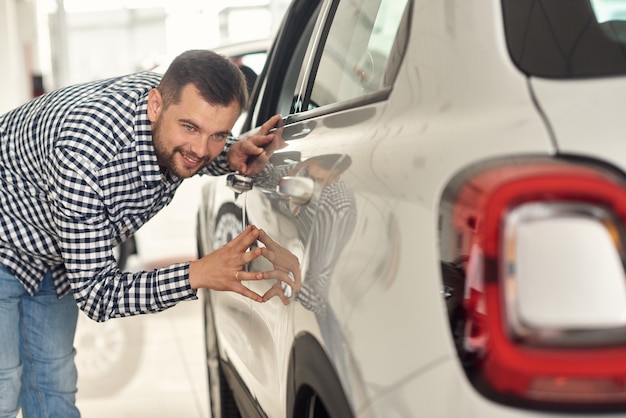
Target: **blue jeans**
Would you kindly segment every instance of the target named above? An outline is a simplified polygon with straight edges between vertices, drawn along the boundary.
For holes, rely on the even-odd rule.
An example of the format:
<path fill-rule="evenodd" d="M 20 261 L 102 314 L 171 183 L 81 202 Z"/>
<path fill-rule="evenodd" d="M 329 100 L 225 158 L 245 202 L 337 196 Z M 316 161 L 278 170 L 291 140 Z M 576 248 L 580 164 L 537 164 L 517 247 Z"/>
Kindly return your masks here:
<path fill-rule="evenodd" d="M 58 300 L 50 272 L 46 275 L 35 296 L 30 296 L 19 281 L 4 266 L 0 265 L 0 418 L 15 417 L 21 407 L 23 418 L 72 418 L 81 417 L 75 403 L 77 387 L 77 372 L 74 360 L 75 352 L 73 344 L 78 312 L 77 306 L 71 294 Z"/>

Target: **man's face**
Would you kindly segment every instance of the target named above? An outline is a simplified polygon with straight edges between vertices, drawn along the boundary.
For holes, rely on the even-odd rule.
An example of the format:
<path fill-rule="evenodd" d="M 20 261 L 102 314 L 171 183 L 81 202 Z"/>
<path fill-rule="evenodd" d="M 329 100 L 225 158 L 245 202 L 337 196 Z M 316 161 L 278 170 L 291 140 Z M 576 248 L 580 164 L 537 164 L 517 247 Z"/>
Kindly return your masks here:
<path fill-rule="evenodd" d="M 191 177 L 218 155 L 223 149 L 226 139 L 230 133 L 240 113 L 240 108 L 236 100 L 227 106 L 212 105 L 204 100 L 194 85 L 189 84 L 182 90 L 180 103 L 173 104 L 165 109 L 159 91 L 155 88 L 149 93 L 148 108 L 148 117 L 152 124 L 153 143 L 158 162 L 164 171 L 170 171 L 178 177 L 185 178 Z"/>

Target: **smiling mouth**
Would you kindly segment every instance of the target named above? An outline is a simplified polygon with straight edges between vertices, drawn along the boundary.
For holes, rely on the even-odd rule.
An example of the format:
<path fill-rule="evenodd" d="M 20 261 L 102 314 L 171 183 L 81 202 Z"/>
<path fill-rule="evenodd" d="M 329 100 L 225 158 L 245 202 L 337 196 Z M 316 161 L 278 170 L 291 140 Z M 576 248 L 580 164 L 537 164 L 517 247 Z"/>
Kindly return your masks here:
<path fill-rule="evenodd" d="M 197 167 L 205 162 L 205 159 L 199 157 L 195 155 L 183 152 L 180 153 L 183 159 L 187 166 L 193 167 Z"/>

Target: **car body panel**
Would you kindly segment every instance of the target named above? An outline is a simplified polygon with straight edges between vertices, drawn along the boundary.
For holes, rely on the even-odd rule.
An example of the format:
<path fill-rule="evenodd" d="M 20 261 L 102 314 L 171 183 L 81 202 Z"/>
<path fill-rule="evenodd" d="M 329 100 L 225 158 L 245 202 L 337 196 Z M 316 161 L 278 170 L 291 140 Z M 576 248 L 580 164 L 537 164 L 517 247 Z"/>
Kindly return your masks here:
<path fill-rule="evenodd" d="M 468 170 L 498 161 L 514 168 L 528 158 L 552 159 L 563 153 L 589 156 L 622 167 L 626 149 L 616 134 L 603 148 L 594 146 L 593 138 L 624 132 L 625 119 L 619 117 L 624 108 L 624 78 L 570 82 L 532 79 L 512 64 L 505 40 L 500 1 L 471 3 L 461 0 L 432 1 L 410 0 L 410 24 L 405 50 L 401 44 L 394 46 L 400 65 L 392 87 L 349 100 L 307 109 L 307 98 L 313 95 L 308 81 L 314 74 L 326 33 L 326 17 L 316 19 L 303 59 L 295 68 L 290 68 L 298 33 L 280 33 L 253 97 L 253 106 L 243 128 L 252 132 L 270 116 L 292 105 L 273 155 L 270 173 L 256 179 L 252 190 L 234 198 L 223 193 L 206 196 L 209 217 L 218 215 L 219 206 L 235 201 L 244 214 L 243 225 L 255 224 L 300 260 L 304 286 L 286 307 L 277 297 L 263 304 L 249 304 L 250 344 L 230 344 L 223 353 L 225 358 L 244 357 L 249 361 L 241 377 L 257 403 L 271 417 L 291 416 L 289 393 L 295 382 L 289 379 L 300 360 L 293 350 L 302 336 L 313 336 L 333 367 L 353 414 L 360 417 L 428 416 L 445 417 L 557 417 L 566 415 L 499 404 L 478 393 L 464 373 L 451 330 L 440 262 L 453 260 L 454 254 L 441 244 L 444 223 L 450 223 L 441 210 L 448 187 Z M 277 192 L 278 180 L 294 176 L 316 178 L 312 199 L 302 204 Z M 330 158 L 334 163 L 321 178 L 311 175 L 311 163 Z M 250 264 L 252 270 L 272 270 L 271 263 L 261 259 Z M 321 14 L 334 13 L 335 1 L 321 0 Z M 258 293 L 266 292 L 273 283 L 248 283 Z M 306 6 L 304 1 L 293 1 L 291 14 Z M 538 250 L 551 251 L 546 244 L 536 243 Z M 586 115 L 602 115 L 592 123 Z M 285 79 L 293 82 L 285 93 Z M 330 87 L 320 97 L 334 94 Z M 579 96 L 589 97 L 590 101 L 574 100 Z"/>
<path fill-rule="evenodd" d="M 626 167 L 626 144 L 624 140 L 626 129 L 626 120 L 623 116 L 626 105 L 626 86 L 622 78 L 613 77 L 609 78 L 571 81 L 542 79 L 533 79 L 531 85 L 539 106 L 544 112 L 557 141 L 560 153 L 589 156 L 622 168 Z M 598 141 L 602 141 L 602 147 L 598 146 Z"/>
<path fill-rule="evenodd" d="M 449 58 L 434 50 L 447 29 L 442 25 L 435 31 L 431 23 L 417 20 L 413 25 L 428 24 L 433 34 L 424 42 L 429 48 L 414 48 L 425 53 L 415 58 L 409 50 L 396 82 L 415 87 L 411 90 L 393 90 L 385 102 L 297 122 L 289 126 L 294 132 L 309 131 L 308 136 L 291 141 L 286 137 L 287 147 L 277 152 L 296 152 L 303 162 L 315 156 L 338 152 L 337 143 L 349 150 L 353 163 L 343 177 L 355 194 L 357 218 L 356 235 L 351 237 L 340 256 L 331 283 L 329 302 L 342 329 L 350 330 L 352 352 L 344 354 L 357 364 L 369 364 L 367 372 L 357 369 L 339 375 L 347 387 L 359 387 L 366 391 L 362 403 L 386 391 L 411 372 L 421 369 L 442 357 L 442 342 L 447 340 L 444 324 L 446 319 L 440 299 L 434 297 L 441 291 L 438 280 L 395 281 L 396 276 L 412 276 L 413 265 L 403 260 L 411 254 L 396 254 L 376 251 L 371 243 L 399 241 L 399 245 L 382 247 L 388 250 L 410 248 L 428 258 L 437 259 L 436 222 L 429 216 L 414 216 L 411 224 L 401 224 L 402 231 L 420 231 L 420 236 L 433 238 L 425 240 L 384 229 L 395 222 L 398 213 L 430 214 L 439 201 L 440 185 L 458 169 L 477 160 L 512 154 L 550 153 L 553 149 L 527 89 L 526 78 L 498 53 L 498 45 L 483 45 L 488 30 L 476 32 L 476 27 L 463 28 L 468 31 L 457 37 L 469 45 L 480 44 L 484 60 L 476 60 L 481 68 L 463 67 L 461 74 L 446 62 Z M 283 235 L 284 221 L 269 219 L 265 206 L 251 199 L 252 190 L 246 199 L 246 211 L 251 223 L 267 230 L 272 237 L 291 249 L 290 239 Z M 416 322 L 415 334 L 407 335 L 404 329 L 380 323 L 379 311 L 366 308 L 375 304 L 392 317 L 420 317 L 426 312 L 440 312 L 439 322 Z M 411 365 L 376 361 L 380 350 L 377 340 L 405 342 L 385 348 L 390 358 L 413 358 Z M 426 68 L 450 68 L 450 73 L 416 71 L 420 61 L 442 60 L 441 65 L 431 64 Z M 276 318 L 272 308 L 254 304 L 252 317 Z M 494 75 L 503 80 L 490 89 L 484 86 L 485 80 L 472 80 L 472 76 L 487 77 Z M 478 93 L 470 91 L 464 93 L 461 86 L 481 86 L 479 103 L 473 100 L 469 110 L 467 105 Z M 472 134 L 451 142 L 450 130 Z M 421 270 L 425 277 L 438 277 L 438 266 L 433 264 L 431 272 Z M 408 167 L 410 171 L 389 170 L 390 166 Z M 419 335 L 429 335 L 429 343 L 425 345 Z M 415 129 L 402 131 L 396 127 L 411 126 Z M 434 147 L 442 148 L 439 155 L 432 153 Z M 258 387 L 268 388 L 266 381 L 260 381 Z M 381 230 L 376 233 L 371 230 L 377 223 Z M 294 334 L 304 331 L 296 324 Z M 445 14 L 445 7 L 441 4 L 439 13 Z M 453 48 L 440 46 L 439 50 L 447 51 Z M 509 112 L 510 107 L 518 107 L 517 112 Z M 392 139 L 384 142 L 379 139 L 383 136 Z M 487 118 L 497 123 L 484 124 Z M 471 145 L 480 141 L 480 149 Z M 337 370 L 348 367 L 336 364 Z M 351 260 L 345 266 L 340 260 Z M 451 143 L 450 147 L 441 146 L 447 142 Z M 258 210 L 263 215 L 253 216 Z M 415 106 L 416 101 L 425 106 Z M 411 107 L 409 115 L 404 110 Z"/>

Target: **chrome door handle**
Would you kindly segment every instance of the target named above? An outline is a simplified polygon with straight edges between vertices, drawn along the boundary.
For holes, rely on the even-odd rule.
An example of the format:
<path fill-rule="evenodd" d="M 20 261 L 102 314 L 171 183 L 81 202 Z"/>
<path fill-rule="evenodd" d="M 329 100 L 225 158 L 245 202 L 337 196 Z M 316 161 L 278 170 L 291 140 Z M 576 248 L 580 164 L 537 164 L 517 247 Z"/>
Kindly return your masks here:
<path fill-rule="evenodd" d="M 306 127 L 304 127 L 301 131 L 294 133 L 290 135 L 290 139 L 295 139 L 303 137 L 308 135 L 311 131 L 311 129 Z"/>
<path fill-rule="evenodd" d="M 227 185 L 230 189 L 237 193 L 243 193 L 251 190 L 253 186 L 252 179 L 246 176 L 239 174 L 229 174 L 226 179 Z"/>
<path fill-rule="evenodd" d="M 276 189 L 278 195 L 296 204 L 302 205 L 308 203 L 315 193 L 315 181 L 309 177 L 304 177 L 286 176 L 281 178 Z"/>

